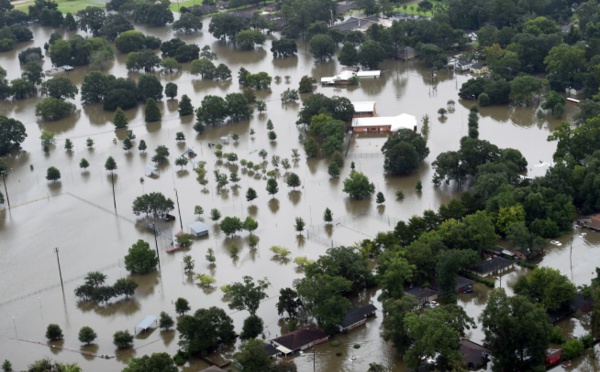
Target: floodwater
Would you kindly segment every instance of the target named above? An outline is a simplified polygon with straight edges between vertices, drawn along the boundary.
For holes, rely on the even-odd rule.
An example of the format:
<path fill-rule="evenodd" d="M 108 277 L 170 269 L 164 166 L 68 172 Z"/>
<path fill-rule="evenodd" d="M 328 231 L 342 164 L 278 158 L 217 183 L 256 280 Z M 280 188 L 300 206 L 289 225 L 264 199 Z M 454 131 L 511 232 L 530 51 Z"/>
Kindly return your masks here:
<path fill-rule="evenodd" d="M 110 113 L 97 106 L 78 107 L 76 114 L 59 122 L 38 122 L 33 111 L 39 97 L 13 103 L 0 103 L 0 113 L 20 120 L 26 125 L 28 136 L 18 157 L 10 158 L 7 185 L 12 209 L 0 210 L 0 360 L 10 359 L 15 369 L 22 370 L 33 360 L 46 357 L 80 364 L 85 371 L 119 371 L 129 358 L 155 352 L 176 353 L 178 337 L 174 331 L 161 333 L 158 329 L 135 338 L 134 351 L 118 352 L 111 342 L 114 331 L 132 329 L 146 315 L 166 311 L 174 316 L 174 300 L 185 296 L 193 309 L 212 306 L 225 307 L 234 320 L 238 333 L 247 314 L 227 309 L 220 290 L 203 290 L 183 273 L 181 261 L 184 253 L 167 254 L 174 233 L 180 229 L 180 221 L 162 226 L 158 241 L 161 269 L 158 273 L 134 278 L 140 285 L 133 299 L 104 306 L 79 305 L 73 293 L 87 272 L 98 270 L 107 274 L 109 283 L 127 275 L 122 258 L 133 243 L 142 238 L 154 246 L 153 236 L 131 210 L 132 200 L 143 193 L 160 191 L 174 200 L 177 189 L 184 230 L 194 219 L 194 205 L 202 205 L 206 214 L 199 218 L 211 226 L 211 236 L 195 241 L 189 252 L 196 261 L 195 273 L 209 273 L 216 278 L 218 286 L 241 280 L 244 275 L 271 280 L 268 296 L 257 313 L 265 320 L 267 338 L 283 334 L 275 308 L 279 290 L 302 276 L 292 263 L 295 256 L 319 257 L 333 243 L 347 245 L 393 227 L 395 222 L 440 206 L 458 192 L 451 187 L 434 188 L 430 181 L 433 174 L 430 164 L 440 152 L 458 149 L 460 138 L 466 134 L 469 103 L 458 102 L 457 89 L 470 77 L 441 71 L 432 83 L 430 71 L 411 62 L 385 62 L 381 79 L 365 80 L 356 88 L 317 88 L 317 92 L 348 97 L 352 101 L 376 100 L 378 115 L 395 115 L 405 112 L 420 118 L 427 114 L 431 119 L 429 141 L 430 155 L 416 174 L 402 178 L 384 177 L 381 150 L 385 137 L 361 136 L 354 140 L 340 179 L 330 180 L 325 160 L 302 158 L 291 170 L 299 175 L 304 186 L 292 192 L 279 177 L 279 191 L 273 198 L 266 194 L 266 181 L 240 172 L 241 183 L 217 194 L 212 170 L 230 173 L 227 165 L 221 164 L 207 144 L 234 132 L 240 135 L 239 142 L 224 146 L 223 152 L 236 152 L 241 159 L 257 162 L 260 149 L 291 160 L 291 149 L 301 148 L 295 123 L 300 104 L 281 105 L 279 97 L 283 89 L 296 88 L 303 74 L 317 78 L 333 75 L 341 68 L 337 61 L 315 64 L 305 44 L 300 43 L 298 57 L 273 61 L 269 43 L 252 53 L 235 50 L 230 44 L 218 42 L 207 32 L 181 36 L 183 40 L 209 46 L 233 72 L 234 82 L 203 81 L 191 75 L 187 64 L 182 73 L 160 77 L 164 82 L 173 81 L 179 85 L 179 95 L 188 94 L 196 106 L 206 94 L 221 95 L 239 91 L 236 76 L 239 67 L 289 78 L 256 95 L 267 102 L 269 111 L 250 120 L 208 129 L 200 137 L 193 131 L 193 118 L 179 119 L 175 100 L 159 102 L 164 115 L 161 123 L 144 124 L 141 106 L 126 112 L 137 141 L 145 139 L 149 154 L 127 153 L 112 141 L 125 135 L 115 132 Z M 305 357 L 295 358 L 300 371 L 364 371 L 372 361 L 386 364 L 397 372 L 405 369 L 392 350 L 380 337 L 382 315 L 347 335 L 337 336 L 341 346 L 322 345 Z M 550 161 L 556 145 L 545 140 L 550 132 L 559 125 L 559 120 L 537 120 L 534 108 L 493 107 L 481 109 L 480 136 L 500 146 L 518 148 L 531 164 Z M 562 248 L 551 249 L 541 265 L 555 267 L 571 277 L 578 286 L 589 282 L 595 263 L 588 258 L 597 252 L 600 238 L 592 232 L 585 237 L 574 236 L 572 251 L 569 236 Z M 260 223 L 256 234 L 261 238 L 257 252 L 250 252 L 246 232 L 228 240 L 207 216 L 211 208 L 218 208 L 224 216 L 253 217 Z M 349 174 L 351 160 L 386 196 L 385 206 L 378 208 L 374 200 L 350 201 L 342 191 L 342 180 Z M 0 56 L 0 64 L 7 70 L 9 80 L 21 75 L 16 54 L 29 46 L 42 46 L 53 30 L 32 25 L 35 41 Z M 190 146 L 207 165 L 209 183 L 206 189 L 199 185 L 190 164 L 182 172 L 173 160 Z M 170 163 L 160 167 L 160 178 L 144 178 L 144 169 L 157 145 L 165 145 L 171 150 Z M 488 291 L 479 287 L 475 294 L 459 299 L 471 316 L 478 316 L 483 308 Z M 58 323 L 65 333 L 64 349 L 47 347 L 44 335 L 47 324 Z M 95 345 L 82 348 L 76 337 L 79 329 L 87 324 L 99 333 Z M 108 156 L 114 156 L 118 166 L 115 178 L 116 208 L 114 212 L 110 176 L 102 167 Z M 57 133 L 56 146 L 45 156 L 38 140 L 43 128 Z M 138 77 L 125 69 L 125 55 L 119 55 L 105 70 L 119 77 Z M 273 261 L 269 248 L 276 244 L 292 250 L 290 262 Z M 330 232 L 320 226 L 326 206 L 332 210 L 337 223 Z M 451 99 L 457 101 L 456 110 L 441 122 L 435 113 Z M 298 236 L 294 229 L 294 217 L 302 217 L 310 228 L 311 236 Z M 59 183 L 47 183 L 45 173 L 49 166 L 57 166 L 63 175 Z M 88 69 L 79 66 L 67 75 L 79 88 Z M 141 29 L 166 41 L 175 35 L 169 28 Z M 265 124 L 269 118 L 273 121 L 278 140 L 269 143 Z M 216 266 L 210 267 L 204 257 L 209 246 L 215 250 Z M 252 186 L 260 196 L 250 204 L 245 199 L 245 190 Z M 376 303 L 377 293 L 371 291 L 355 301 Z M 59 251 L 64 287 L 61 291 L 55 248 Z M 77 165 L 82 157 L 92 164 L 87 172 L 82 172 Z M 80 354 L 79 349 L 113 357 L 102 359 Z M 68 154 L 63 147 L 67 137 L 74 142 L 74 153 Z M 197 371 L 207 366 L 199 360 L 184 370 Z M 186 144 L 176 144 L 175 133 L 185 132 Z M 230 258 L 230 247 L 235 244 L 240 250 L 238 258 Z M 503 277 L 503 286 L 515 280 L 517 272 Z M 84 143 L 88 137 L 95 141 L 94 149 L 89 151 Z M 424 184 L 421 195 L 413 190 L 418 179 Z M 402 189 L 406 199 L 396 202 L 394 193 Z M 477 342 L 483 337 L 479 328 L 470 333 Z M 577 335 L 584 326 L 578 323 L 571 328 Z M 568 107 L 567 116 L 573 116 L 574 108 Z M 47 58 L 44 69 L 51 67 Z"/>

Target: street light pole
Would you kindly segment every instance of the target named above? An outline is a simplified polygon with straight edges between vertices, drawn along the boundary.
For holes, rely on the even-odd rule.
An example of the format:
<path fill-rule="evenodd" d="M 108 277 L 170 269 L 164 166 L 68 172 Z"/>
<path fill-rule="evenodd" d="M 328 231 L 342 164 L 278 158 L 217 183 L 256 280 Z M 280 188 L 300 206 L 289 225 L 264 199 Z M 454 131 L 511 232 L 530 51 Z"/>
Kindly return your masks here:
<path fill-rule="evenodd" d="M 182 216 L 181 218 L 180 206 L 179 202 L 178 195 L 176 188 L 174 188 L 175 192 L 177 205 L 179 217 L 180 223 L 181 231 L 183 231 Z"/>
<path fill-rule="evenodd" d="M 6 198 L 7 204 L 10 209 L 10 205 L 9 196 L 7 191 L 6 180 L 6 170 L 3 170 L 1 173 L 3 177 L 4 186 Z"/>
<path fill-rule="evenodd" d="M 64 287 L 62 273 L 59 256 L 59 250 L 56 246 L 55 249 L 54 248 L 56 254 L 58 267 L 60 279 L 61 285 L 61 287 L 64 293 Z"/>

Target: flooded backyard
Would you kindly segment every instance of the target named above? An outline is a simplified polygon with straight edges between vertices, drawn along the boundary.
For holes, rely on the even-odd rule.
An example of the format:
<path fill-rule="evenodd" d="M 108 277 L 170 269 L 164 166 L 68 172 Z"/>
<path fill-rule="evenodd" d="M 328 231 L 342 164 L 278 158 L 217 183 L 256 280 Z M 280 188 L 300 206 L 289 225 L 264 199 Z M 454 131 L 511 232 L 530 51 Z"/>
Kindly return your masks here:
<path fill-rule="evenodd" d="M 140 285 L 133 299 L 105 306 L 79 305 L 73 291 L 90 271 L 101 271 L 108 275 L 107 283 L 128 275 L 122 259 L 131 245 L 141 238 L 153 245 L 154 236 L 132 211 L 132 200 L 146 192 L 161 192 L 174 200 L 177 191 L 183 227 L 196 220 L 194 205 L 201 205 L 206 213 L 199 218 L 210 226 L 210 236 L 195 240 L 189 252 L 196 262 L 195 272 L 214 275 L 217 287 L 241 280 L 246 274 L 256 279 L 268 278 L 271 284 L 257 314 L 264 320 L 268 339 L 283 334 L 275 306 L 280 288 L 289 287 L 300 276 L 292 259 L 302 255 L 314 260 L 333 244 L 348 245 L 394 227 L 395 223 L 446 203 L 459 191 L 449 187 L 433 188 L 431 163 L 440 152 L 458 149 L 460 138 L 467 134 L 467 117 L 471 102 L 458 102 L 458 89 L 470 76 L 441 71 L 432 83 L 431 71 L 411 62 L 386 61 L 380 79 L 364 80 L 356 88 L 317 88 L 316 92 L 347 97 L 352 101 L 375 101 L 380 116 L 408 113 L 419 118 L 430 115 L 429 155 L 419 171 L 408 177 L 384 177 L 381 151 L 385 137 L 361 135 L 353 139 L 339 179 L 329 179 L 326 160 L 306 159 L 298 138 L 302 131 L 295 123 L 301 103 L 282 105 L 279 96 L 286 88 L 297 88 L 302 75 L 319 78 L 333 75 L 341 68 L 337 60 L 316 64 L 304 43 L 298 44 L 298 57 L 273 60 L 269 43 L 254 52 L 241 52 L 203 32 L 196 35 L 176 35 L 186 41 L 209 46 L 232 71 L 234 80 L 225 82 L 205 81 L 190 74 L 188 63 L 180 73 L 159 76 L 164 84 L 170 81 L 179 85 L 178 98 L 187 93 L 196 107 L 205 95 L 220 95 L 239 91 L 236 75 L 239 68 L 291 78 L 256 94 L 267 103 L 267 112 L 246 121 L 207 129 L 202 135 L 195 134 L 192 117 L 179 119 L 176 100 L 158 102 L 164 117 L 160 123 L 144 124 L 142 107 L 125 111 L 136 139 L 134 149 L 128 154 L 114 138 L 124 139 L 124 133 L 115 133 L 112 112 L 106 112 L 98 105 L 79 107 L 76 114 L 57 122 L 37 122 L 34 111 L 38 98 L 0 104 L 0 114 L 16 118 L 26 125 L 28 136 L 18 157 L 9 158 L 6 185 L 12 208 L 0 210 L 0 360 L 9 359 L 17 371 L 43 356 L 78 363 L 86 371 L 119 371 L 130 357 L 165 351 L 173 355 L 178 349 L 176 332 L 153 331 L 136 337 L 133 351 L 118 352 L 112 342 L 114 331 L 132 329 L 144 316 L 165 311 L 174 316 L 174 302 L 179 296 L 188 299 L 193 310 L 214 305 L 227 309 L 239 334 L 246 312 L 230 311 L 222 300 L 223 292 L 203 290 L 184 274 L 181 260 L 185 252 L 167 253 L 173 235 L 180 230 L 180 220 L 163 226 L 157 238 L 161 269 L 158 273 L 132 278 Z M 295 360 L 300 371 L 366 371 L 370 362 L 384 363 L 396 371 L 406 370 L 390 346 L 380 337 L 382 316 L 375 290 L 357 299 L 357 303 L 373 302 L 379 308 L 377 317 L 349 334 L 336 336 L 341 346 L 322 345 Z M 536 118 L 536 108 L 492 107 L 480 109 L 479 136 L 501 147 L 520 149 L 535 174 L 535 164 L 551 161 L 556 144 L 545 140 L 561 120 Z M 241 138 L 224 146 L 222 152 L 235 152 L 240 159 L 258 162 L 260 149 L 289 160 L 294 147 L 303 155 L 289 170 L 299 175 L 303 185 L 294 191 L 279 177 L 279 192 L 272 197 L 267 194 L 265 180 L 240 172 L 239 188 L 229 185 L 218 194 L 212 171 L 218 170 L 229 175 L 229 166 L 220 163 L 208 143 L 235 133 Z M 550 248 L 540 265 L 559 269 L 577 285 L 588 284 L 599 261 L 600 235 L 590 232 L 584 236 L 578 230 L 562 239 L 563 246 Z M 250 251 L 246 232 L 228 240 L 207 214 L 214 207 L 224 216 L 253 217 L 258 221 L 258 251 Z M 342 183 L 350 172 L 350 161 L 386 196 L 385 206 L 378 208 L 374 200 L 350 201 L 342 191 Z M 16 55 L 27 47 L 44 45 L 53 30 L 32 25 L 35 41 L 0 55 L 0 65 L 7 70 L 9 80 L 21 75 Z M 209 182 L 206 189 L 198 183 L 190 163 L 181 170 L 173 161 L 189 147 L 199 155 L 193 160 L 206 160 Z M 160 167 L 159 178 L 144 177 L 144 170 L 157 145 L 167 145 L 171 154 L 169 164 Z M 483 309 L 490 289 L 477 285 L 474 294 L 460 296 L 459 303 L 475 318 Z M 59 323 L 65 335 L 62 349 L 47 347 L 44 335 L 48 323 Z M 88 325 L 99 333 L 95 345 L 82 348 L 76 337 L 80 327 Z M 138 77 L 125 69 L 126 55 L 119 54 L 106 71 L 118 77 Z M 57 133 L 56 145 L 45 155 L 38 139 L 43 128 Z M 115 174 L 116 213 L 113 207 L 111 179 L 103 164 L 110 155 L 115 158 L 118 168 Z M 269 248 L 275 244 L 292 250 L 290 261 L 275 261 Z M 581 335 L 588 323 L 571 319 L 560 326 L 568 333 Z M 442 123 L 435 113 L 451 99 L 457 101 L 456 110 Z M 166 41 L 175 36 L 170 28 L 139 29 Z M 79 88 L 89 69 L 79 66 L 67 75 Z M 53 184 L 45 181 L 46 169 L 52 165 L 61 170 L 61 181 Z M 295 217 L 302 217 L 310 230 L 299 237 L 293 226 Z M 329 231 L 322 226 L 324 209 L 331 208 L 335 223 Z M 572 368 L 596 370 L 594 358 L 586 357 Z M 514 283 L 522 268 L 500 278 L 503 287 Z M 214 248 L 217 266 L 210 268 L 205 257 L 208 248 Z M 271 118 L 278 140 L 268 140 L 266 122 Z M 257 190 L 258 198 L 251 203 L 244 198 L 248 186 Z M 478 343 L 484 335 L 479 327 L 467 335 Z M 197 371 L 208 365 L 198 360 L 184 371 Z M 56 248 L 60 258 L 65 290 L 60 286 Z M 142 138 L 148 144 L 148 155 L 135 149 Z M 73 140 L 75 150 L 69 154 L 63 147 L 66 138 Z M 78 352 L 82 350 L 117 358 L 101 359 Z M 87 173 L 79 169 L 81 157 L 91 163 Z M 234 243 L 240 250 L 237 258 L 230 258 L 230 248 Z M 175 142 L 177 131 L 186 134 L 185 144 Z M 405 193 L 404 201 L 394 200 L 398 189 Z M 413 188 L 420 179 L 424 190 L 417 194 Z M 87 137 L 95 141 L 93 150 L 86 149 Z M 567 108 L 567 118 L 575 113 L 573 106 Z M 52 67 L 47 57 L 43 69 Z"/>

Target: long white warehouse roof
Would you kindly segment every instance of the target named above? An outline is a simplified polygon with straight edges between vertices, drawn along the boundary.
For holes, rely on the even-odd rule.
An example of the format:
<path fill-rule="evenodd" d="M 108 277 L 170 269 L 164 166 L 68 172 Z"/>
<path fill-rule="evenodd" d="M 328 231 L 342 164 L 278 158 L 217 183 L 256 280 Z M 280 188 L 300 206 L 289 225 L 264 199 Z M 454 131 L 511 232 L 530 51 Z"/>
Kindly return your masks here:
<path fill-rule="evenodd" d="M 352 127 L 362 127 L 383 126 L 390 125 L 391 129 L 390 130 L 394 132 L 404 128 L 413 130 L 417 124 L 417 120 L 415 116 L 408 114 L 404 113 L 397 116 L 389 117 L 375 117 L 357 118 L 353 119 L 352 123 Z"/>

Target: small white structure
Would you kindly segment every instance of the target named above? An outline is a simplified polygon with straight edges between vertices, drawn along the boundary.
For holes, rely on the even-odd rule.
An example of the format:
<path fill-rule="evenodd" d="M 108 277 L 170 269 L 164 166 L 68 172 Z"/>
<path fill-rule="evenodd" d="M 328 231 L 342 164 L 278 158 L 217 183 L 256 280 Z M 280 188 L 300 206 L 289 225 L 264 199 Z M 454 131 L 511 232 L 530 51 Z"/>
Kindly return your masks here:
<path fill-rule="evenodd" d="M 145 166 L 145 176 L 150 177 L 155 176 L 159 176 L 159 171 L 157 167 L 153 164 L 150 164 Z"/>
<path fill-rule="evenodd" d="M 158 326 L 157 325 L 157 317 L 152 315 L 147 315 L 134 328 L 134 334 L 137 334 L 139 330 L 140 331 L 146 332 L 149 328 Z"/>
<path fill-rule="evenodd" d="M 376 103 L 373 101 L 362 101 L 360 102 L 352 102 L 352 104 L 354 108 L 354 113 L 353 118 L 366 117 L 371 117 L 376 115 Z"/>
<path fill-rule="evenodd" d="M 379 78 L 381 74 L 381 70 L 375 70 L 371 71 L 358 71 L 356 74 L 357 77 L 362 78 Z"/>
<path fill-rule="evenodd" d="M 368 117 L 354 118 L 352 121 L 352 126 L 353 132 L 395 132 L 401 129 L 408 129 L 416 131 L 417 125 L 417 120 L 415 116 L 403 113 L 397 116 L 391 117 Z"/>
<path fill-rule="evenodd" d="M 199 221 L 197 221 L 193 223 L 188 225 L 189 230 L 191 235 L 195 236 L 196 237 L 201 237 L 209 234 L 209 227 L 205 224 Z"/>
<path fill-rule="evenodd" d="M 225 144 L 229 144 L 229 137 L 227 136 L 224 136 L 220 137 L 220 139 L 221 143 Z"/>

